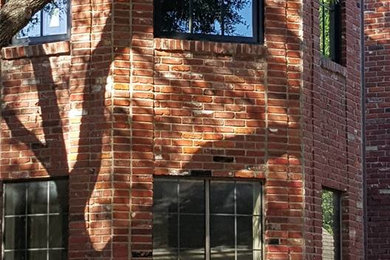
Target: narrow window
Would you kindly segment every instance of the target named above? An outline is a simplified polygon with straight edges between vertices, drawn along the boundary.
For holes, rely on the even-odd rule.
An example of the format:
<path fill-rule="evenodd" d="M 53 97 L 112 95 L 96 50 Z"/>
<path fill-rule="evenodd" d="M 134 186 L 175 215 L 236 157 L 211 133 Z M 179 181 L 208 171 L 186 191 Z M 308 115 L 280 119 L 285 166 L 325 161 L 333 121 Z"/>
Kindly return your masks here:
<path fill-rule="evenodd" d="M 337 260 L 341 259 L 341 212 L 340 197 L 340 193 L 330 190 L 324 189 L 322 193 L 322 215 L 323 219 L 322 236 L 322 259 L 327 260 Z"/>
<path fill-rule="evenodd" d="M 52 181 L 39 181 L 20 183 L 8 183 L 4 184 L 4 214 L 3 219 L 4 223 L 3 234 L 3 259 L 8 260 L 37 259 L 56 260 L 67 259 L 68 201 L 67 194 L 67 180 L 54 180 Z"/>
<path fill-rule="evenodd" d="M 262 4 L 263 0 L 209 0 L 155 0 L 155 35 L 158 37 L 167 37 L 189 39 L 208 40 L 238 42 L 260 42 L 262 39 Z"/>
<path fill-rule="evenodd" d="M 69 21 L 68 17 L 69 13 L 69 4 L 68 0 L 55 0 L 45 6 L 42 10 L 37 12 L 32 18 L 28 24 L 14 37 L 13 42 L 15 44 L 29 44 L 46 42 L 53 41 L 64 40 L 68 38 L 69 32 Z"/>
<path fill-rule="evenodd" d="M 154 184 L 153 229 L 153 259 L 247 259 L 260 260 L 262 255 L 261 246 L 261 187 L 260 183 L 233 181 L 229 182 L 209 180 L 193 180 L 163 179 L 157 178 Z"/>
<path fill-rule="evenodd" d="M 340 0 L 320 0 L 320 8 L 319 12 L 320 16 L 320 46 L 322 55 L 338 63 L 342 62 L 341 61 L 342 40 L 341 39 L 341 5 Z"/>

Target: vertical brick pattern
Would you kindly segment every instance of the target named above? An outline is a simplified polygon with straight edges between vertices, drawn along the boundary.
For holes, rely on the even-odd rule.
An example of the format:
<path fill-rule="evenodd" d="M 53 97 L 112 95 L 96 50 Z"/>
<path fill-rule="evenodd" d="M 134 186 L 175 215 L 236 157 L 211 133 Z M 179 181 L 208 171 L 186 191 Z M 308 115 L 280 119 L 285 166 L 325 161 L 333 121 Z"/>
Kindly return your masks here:
<path fill-rule="evenodd" d="M 110 90 L 112 74 L 111 68 L 112 60 L 112 1 L 91 1 L 72 2 L 72 24 L 71 47 L 72 57 L 70 79 L 70 109 L 72 134 L 70 138 L 71 146 L 71 153 L 69 157 L 71 168 L 69 181 L 70 191 L 70 214 L 69 259 L 87 259 L 91 258 L 112 259 L 112 214 L 113 210 L 112 167 L 111 108 L 112 98 Z"/>
<path fill-rule="evenodd" d="M 153 150 L 154 138 L 153 101 L 154 97 L 153 90 L 153 59 L 153 0 L 136 0 L 132 2 L 132 19 L 131 66 L 130 92 L 131 98 L 131 114 L 132 130 L 131 141 L 132 147 L 131 162 L 131 255 L 132 259 L 151 259 L 152 253 L 152 179 L 154 168 L 154 161 Z"/>
<path fill-rule="evenodd" d="M 320 56 L 319 1 L 308 1 L 304 3 L 304 26 L 303 30 L 304 48 L 303 98 L 304 132 L 303 141 L 304 147 L 305 169 L 305 226 L 306 258 L 311 259 L 321 259 L 322 251 L 322 222 L 321 191 L 323 187 L 331 188 L 342 192 L 342 249 L 343 259 L 362 259 L 363 236 L 362 201 L 362 186 L 361 155 L 361 121 L 359 63 L 359 9 L 355 2 L 347 0 L 343 2 L 344 7 L 343 35 L 346 46 L 341 60 L 345 62 L 342 66 Z"/>
<path fill-rule="evenodd" d="M 112 208 L 113 212 L 112 229 L 113 250 L 112 259 L 130 259 L 129 254 L 129 247 L 131 239 L 129 236 L 130 232 L 130 200 L 131 184 L 130 180 L 131 148 L 131 121 L 129 117 L 130 113 L 130 94 L 129 90 L 130 74 L 130 52 L 131 30 L 130 26 L 131 20 L 131 3 L 123 1 L 113 1 L 112 13 L 113 19 L 113 33 L 112 42 L 114 49 L 113 71 L 112 82 L 110 88 L 112 95 L 112 131 L 113 169 L 112 173 L 113 177 L 113 203 Z"/>
<path fill-rule="evenodd" d="M 365 4 L 365 68 L 366 114 L 366 149 L 367 219 L 367 259 L 386 259 L 390 258 L 390 249 L 387 244 L 390 238 L 389 220 L 390 214 L 389 191 L 390 174 L 388 150 L 389 145 L 388 124 L 389 116 L 388 95 L 388 87 L 390 83 L 390 63 L 389 59 L 390 39 L 389 35 L 390 29 L 390 24 L 388 17 L 390 10 L 390 6 L 388 1 L 375 0 L 367 0 Z"/>
<path fill-rule="evenodd" d="M 267 259 L 303 259 L 304 242 L 303 237 L 303 207 L 303 185 L 301 143 L 301 119 L 300 104 L 302 63 L 301 40 L 302 20 L 300 16 L 302 6 L 300 1 L 266 1 L 265 12 L 265 36 L 268 49 L 267 58 L 267 82 L 266 91 L 267 99 L 267 151 L 268 173 L 265 184 L 266 200 L 266 239 L 265 247 L 267 254 Z"/>

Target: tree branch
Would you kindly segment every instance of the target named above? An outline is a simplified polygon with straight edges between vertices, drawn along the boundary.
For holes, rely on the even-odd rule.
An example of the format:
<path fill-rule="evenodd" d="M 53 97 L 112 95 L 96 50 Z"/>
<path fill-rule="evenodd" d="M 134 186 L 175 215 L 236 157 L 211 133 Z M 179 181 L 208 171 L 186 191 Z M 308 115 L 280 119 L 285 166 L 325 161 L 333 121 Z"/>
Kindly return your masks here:
<path fill-rule="evenodd" d="M 50 0 L 9 0 L 0 10 L 0 49 L 8 45 L 15 34 L 28 24 L 29 21 L 35 13 L 42 9 L 45 5 L 52 1 Z"/>

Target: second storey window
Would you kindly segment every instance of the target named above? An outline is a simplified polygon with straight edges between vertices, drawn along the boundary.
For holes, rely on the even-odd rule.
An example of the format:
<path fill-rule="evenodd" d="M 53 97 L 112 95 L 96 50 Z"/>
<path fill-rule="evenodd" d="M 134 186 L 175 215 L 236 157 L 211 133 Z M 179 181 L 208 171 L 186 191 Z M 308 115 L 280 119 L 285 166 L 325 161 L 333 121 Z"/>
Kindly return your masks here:
<path fill-rule="evenodd" d="M 69 21 L 68 17 L 69 9 L 69 5 L 68 0 L 56 0 L 51 3 L 47 4 L 44 8 L 35 14 L 30 21 L 14 38 L 13 43 L 18 44 L 40 43 L 54 41 L 63 40 L 68 37 L 69 27 Z"/>
<path fill-rule="evenodd" d="M 326 57 L 338 63 L 342 62 L 341 61 L 341 51 L 342 47 L 341 30 L 342 25 L 341 20 L 341 5 L 340 0 L 320 0 L 320 8 L 319 12 L 320 18 L 320 42 L 321 54 Z"/>
<path fill-rule="evenodd" d="M 207 40 L 234 42 L 243 42 L 256 43 L 262 41 L 262 6 L 263 0 L 155 0 L 155 35 L 158 37 L 167 37 L 188 39 Z"/>

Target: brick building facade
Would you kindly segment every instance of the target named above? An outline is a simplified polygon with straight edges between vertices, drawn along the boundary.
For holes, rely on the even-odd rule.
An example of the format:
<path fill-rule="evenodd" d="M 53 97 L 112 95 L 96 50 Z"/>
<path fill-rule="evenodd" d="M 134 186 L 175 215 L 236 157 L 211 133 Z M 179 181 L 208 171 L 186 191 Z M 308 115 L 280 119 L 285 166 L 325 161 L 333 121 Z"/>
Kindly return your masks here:
<path fill-rule="evenodd" d="M 1 55 L 1 133 L 0 168 L 4 191 L 3 222 L 37 216 L 27 211 L 18 215 L 6 205 L 13 201 L 7 198 L 7 190 L 12 190 L 15 183 L 24 183 L 24 192 L 30 193 L 29 182 L 51 180 L 60 199 L 68 204 L 65 224 L 68 234 L 62 247 L 51 247 L 49 241 L 45 250 L 51 260 L 51 251 L 67 251 L 67 259 L 153 259 L 153 234 L 157 234 L 155 200 L 160 199 L 154 192 L 159 181 L 185 182 L 204 181 L 206 198 L 212 191 L 212 183 L 235 183 L 234 193 L 242 183 L 258 184 L 262 188 L 257 198 L 261 203 L 256 215 L 249 216 L 260 221 L 256 239 L 261 245 L 250 249 L 259 252 L 260 259 L 322 259 L 323 211 L 321 197 L 324 189 L 335 191 L 341 199 L 340 251 L 344 259 L 363 259 L 363 183 L 361 161 L 361 126 L 360 55 L 360 7 L 352 0 L 343 0 L 342 17 L 343 50 L 340 64 L 322 56 L 320 48 L 320 5 L 318 1 L 276 0 L 252 1 L 259 3 L 258 11 L 263 14 L 263 22 L 259 24 L 264 42 L 242 43 L 163 38 L 154 36 L 153 20 L 157 11 L 152 0 L 113 1 L 75 0 L 70 4 L 71 29 L 68 40 L 3 48 Z M 240 217 L 236 213 L 240 205 L 234 195 L 234 222 Z M 17 254 L 16 248 L 7 249 L 7 241 L 2 254 Z M 23 246 L 21 253 L 30 254 L 29 246 Z M 213 232 L 207 220 L 205 232 Z M 67 181 L 67 190 L 57 183 Z M 236 255 L 239 236 L 235 233 Z M 23 243 L 31 243 L 28 236 Z M 50 237 L 50 219 L 47 230 Z M 52 192 L 50 182 L 48 194 Z"/>
<path fill-rule="evenodd" d="M 366 231 L 367 229 L 367 259 L 390 259 L 390 249 L 388 243 L 390 236 L 390 229 L 388 228 L 389 218 L 389 174 L 388 145 L 389 141 L 388 130 L 389 111 L 388 104 L 388 87 L 390 82 L 389 73 L 390 73 L 389 60 L 390 36 L 389 38 L 390 27 L 388 16 L 390 12 L 390 6 L 388 1 L 378 1 L 367 0 L 365 4 L 365 58 L 366 116 L 366 172 L 367 212 Z"/>

